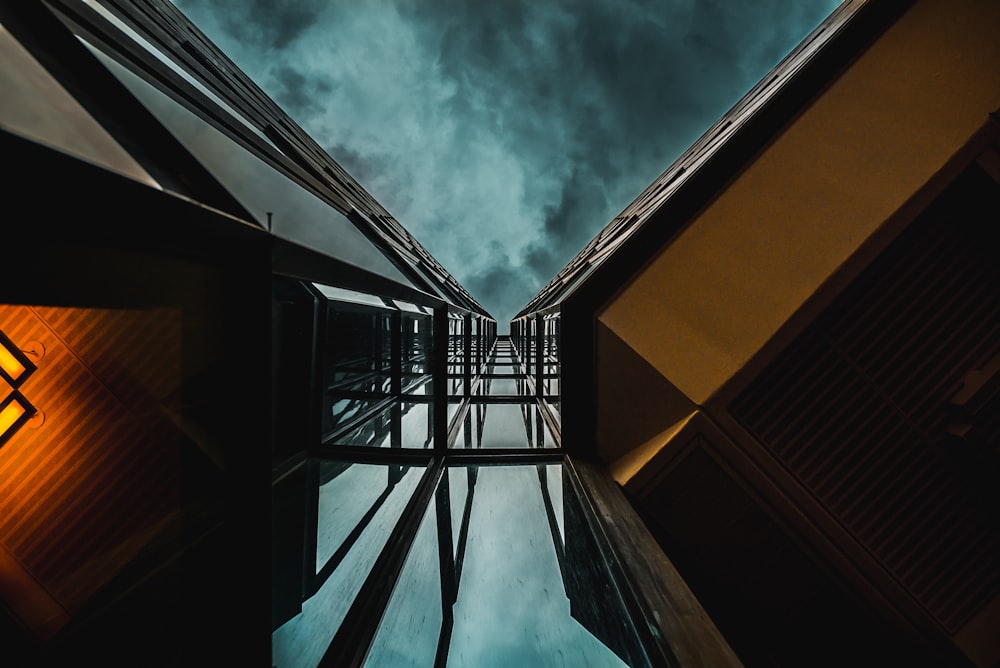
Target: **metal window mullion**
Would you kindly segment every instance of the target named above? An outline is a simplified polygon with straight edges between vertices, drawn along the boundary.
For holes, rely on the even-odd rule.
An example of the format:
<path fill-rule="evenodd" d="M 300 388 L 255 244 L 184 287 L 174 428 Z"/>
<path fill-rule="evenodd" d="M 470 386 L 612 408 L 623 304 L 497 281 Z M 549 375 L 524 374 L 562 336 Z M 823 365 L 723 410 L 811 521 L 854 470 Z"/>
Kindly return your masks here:
<path fill-rule="evenodd" d="M 464 357 L 464 376 L 463 395 L 467 398 L 471 396 L 472 368 L 473 364 L 472 353 L 472 318 L 471 314 L 466 314 L 463 319 L 463 324 L 464 328 L 463 335 Z"/>
<path fill-rule="evenodd" d="M 535 341 L 536 353 L 535 376 L 534 380 L 535 388 L 535 395 L 539 400 L 543 397 L 545 358 L 544 342 L 545 340 L 545 322 L 542 315 L 536 313 L 535 317 Z"/>
<path fill-rule="evenodd" d="M 447 347 L 449 328 L 448 307 L 434 308 L 432 326 L 433 348 L 432 352 L 431 371 L 433 381 L 432 394 L 433 398 L 432 407 L 434 418 L 434 449 L 443 451 L 447 448 L 448 432 L 448 397 L 447 386 L 448 356 Z"/>
<path fill-rule="evenodd" d="M 391 351 L 391 394 L 395 397 L 400 397 L 402 393 L 402 318 L 400 312 L 396 311 L 390 315 L 390 323 L 391 339 L 390 343 Z"/>
<path fill-rule="evenodd" d="M 454 539 L 452 533 L 450 494 L 448 473 L 445 469 L 435 491 L 435 511 L 437 515 L 437 525 L 439 568 L 441 591 L 442 619 L 435 656 L 435 666 L 446 666 L 447 658 L 454 621 L 454 604 L 457 600 L 457 595 L 459 583 L 454 556 Z"/>

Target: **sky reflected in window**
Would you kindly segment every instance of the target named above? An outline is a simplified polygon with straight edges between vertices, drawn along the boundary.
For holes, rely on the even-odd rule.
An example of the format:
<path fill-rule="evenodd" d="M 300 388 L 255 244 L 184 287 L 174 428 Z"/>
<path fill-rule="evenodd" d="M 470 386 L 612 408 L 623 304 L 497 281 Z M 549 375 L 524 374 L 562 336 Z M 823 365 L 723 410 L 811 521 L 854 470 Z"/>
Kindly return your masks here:
<path fill-rule="evenodd" d="M 588 539 L 569 541 L 578 554 L 566 555 L 565 534 L 587 530 L 563 505 L 565 481 L 561 464 L 500 466 L 454 467 L 448 469 L 424 518 L 365 665 L 370 666 L 429 666 L 438 652 L 446 653 L 446 666 L 477 668 L 523 666 L 611 667 L 628 665 L 573 615 L 581 605 L 592 608 L 579 619 L 591 619 L 595 611 L 608 616 L 607 601 L 586 601 L 590 588 L 577 588 L 572 605 L 566 583 L 586 581 L 586 575 L 567 578 L 566 569 L 599 559 L 596 554 L 587 554 Z M 627 616 L 623 607 L 610 613 L 627 626 Z"/>

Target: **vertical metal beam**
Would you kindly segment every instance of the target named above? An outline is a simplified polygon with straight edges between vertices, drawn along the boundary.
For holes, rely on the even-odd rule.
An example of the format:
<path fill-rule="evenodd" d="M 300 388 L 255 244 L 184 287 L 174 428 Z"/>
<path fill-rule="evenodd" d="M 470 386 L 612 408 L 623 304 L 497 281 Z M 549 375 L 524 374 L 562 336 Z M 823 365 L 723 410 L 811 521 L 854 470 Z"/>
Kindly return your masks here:
<path fill-rule="evenodd" d="M 432 378 L 432 411 L 434 418 L 434 448 L 442 451 L 447 447 L 448 429 L 448 379 L 447 375 L 448 367 L 448 341 L 449 329 L 448 306 L 434 308 L 433 321 L 433 344 L 431 368 Z"/>
<path fill-rule="evenodd" d="M 463 319 L 463 369 L 464 371 L 463 384 L 464 391 L 463 396 L 467 398 L 471 396 L 472 370 L 473 364 L 477 362 L 472 359 L 472 325 L 473 319 L 471 314 L 466 314 Z"/>
<path fill-rule="evenodd" d="M 391 392 L 394 397 L 399 398 L 402 392 L 402 319 L 400 311 L 392 311 L 390 318 L 390 336 L 391 358 L 390 366 L 391 374 Z"/>
<path fill-rule="evenodd" d="M 535 313 L 534 318 L 536 332 L 534 337 L 536 351 L 535 382 L 535 396 L 539 399 L 543 398 L 544 376 L 546 363 L 545 356 L 545 323 L 544 316 Z"/>
<path fill-rule="evenodd" d="M 442 621 L 438 641 L 434 666 L 446 667 L 454 621 L 454 604 L 457 600 L 458 584 L 458 575 L 456 571 L 454 556 L 454 542 L 452 532 L 452 513 L 448 472 L 447 468 L 443 473 L 435 494 L 435 509 L 437 517 L 438 550 L 441 591 Z"/>
<path fill-rule="evenodd" d="M 527 376 L 530 373 L 532 362 L 532 352 L 530 342 L 531 333 L 530 328 L 530 317 L 526 317 L 523 322 L 524 331 L 522 333 L 523 362 L 524 372 Z"/>

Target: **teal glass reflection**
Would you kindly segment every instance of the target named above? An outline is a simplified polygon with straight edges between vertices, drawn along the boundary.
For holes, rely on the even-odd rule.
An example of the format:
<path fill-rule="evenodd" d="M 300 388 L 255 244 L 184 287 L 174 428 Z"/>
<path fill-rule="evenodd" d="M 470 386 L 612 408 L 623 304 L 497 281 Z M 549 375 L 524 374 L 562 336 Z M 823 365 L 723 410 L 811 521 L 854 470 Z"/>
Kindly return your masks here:
<path fill-rule="evenodd" d="M 511 378 L 488 378 L 486 381 L 488 389 L 486 393 L 492 396 L 516 396 L 526 394 L 525 382 Z"/>
<path fill-rule="evenodd" d="M 315 542 L 315 561 L 300 612 L 272 632 L 272 665 L 276 668 L 316 668 L 387 540 L 405 505 L 416 488 L 423 467 L 409 467 L 312 461 L 310 465 L 315 467 L 313 495 L 317 510 L 311 534 Z"/>
<path fill-rule="evenodd" d="M 470 406 L 458 431 L 452 447 L 457 448 L 552 448 L 559 446 L 535 402 L 525 403 L 487 403 L 473 402 Z"/>
<path fill-rule="evenodd" d="M 332 442 L 337 445 L 344 445 L 389 448 L 417 448 L 424 449 L 433 447 L 433 414 L 429 402 L 400 400 L 393 403 L 374 414 L 365 421 L 335 437 Z"/>
<path fill-rule="evenodd" d="M 479 668 L 521 666 L 613 667 L 642 664 L 642 651 L 621 600 L 606 594 L 614 589 L 581 513 L 569 502 L 562 465 L 514 465 L 448 468 L 426 513 L 366 661 L 365 666 L 439 666 Z M 617 647 L 617 653 L 594 634 L 599 633 Z"/>
<path fill-rule="evenodd" d="M 366 659 L 365 665 L 375 668 L 394 667 L 421 668 L 434 665 L 443 618 L 441 574 L 439 556 L 439 539 L 436 506 L 432 503 L 426 510 L 403 569 Z"/>
<path fill-rule="evenodd" d="M 429 315 L 422 314 L 404 313 L 401 318 L 401 349 L 402 387 L 404 392 L 415 394 L 432 394 L 431 383 L 431 363 L 433 352 L 433 318 Z"/>
<path fill-rule="evenodd" d="M 327 306 L 326 339 L 323 343 L 325 351 L 323 425 L 323 438 L 328 439 L 337 432 L 365 420 L 391 394 L 391 328 L 392 316 L 387 308 L 329 300 Z M 379 425 L 369 424 L 367 438 L 377 438 Z M 355 441 L 362 436 L 354 435 Z"/>
<path fill-rule="evenodd" d="M 471 362 L 466 358 L 465 344 L 466 340 L 466 331 L 464 318 L 450 317 L 449 322 L 448 349 L 448 397 L 461 397 L 464 391 L 463 380 Z"/>
<path fill-rule="evenodd" d="M 564 511 L 542 495 L 549 476 L 560 477 L 561 467 L 512 466 L 479 468 L 475 487 L 458 597 L 454 606 L 454 623 L 448 654 L 448 666 L 593 666 L 607 667 L 627 665 L 572 616 L 570 601 L 563 583 L 564 545 L 558 530 L 554 531 L 549 517 L 561 517 Z M 462 473 L 456 468 L 450 474 Z"/>

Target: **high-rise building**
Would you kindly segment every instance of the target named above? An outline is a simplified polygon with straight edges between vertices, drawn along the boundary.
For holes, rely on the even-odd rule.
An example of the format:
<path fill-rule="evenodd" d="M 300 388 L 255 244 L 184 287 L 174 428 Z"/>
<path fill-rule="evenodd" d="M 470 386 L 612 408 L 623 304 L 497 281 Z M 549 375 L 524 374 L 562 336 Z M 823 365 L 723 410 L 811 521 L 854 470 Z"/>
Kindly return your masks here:
<path fill-rule="evenodd" d="M 522 344 L 559 340 L 562 441 L 573 456 L 588 454 L 606 465 L 721 631 L 747 665 L 996 665 L 1000 657 L 1000 520 L 998 498 L 1000 296 L 994 236 L 1000 220 L 998 112 L 1000 108 L 1000 45 L 991 32 L 1000 22 L 1000 6 L 986 2 L 844 3 L 612 222 L 524 308 L 511 331 Z"/>
<path fill-rule="evenodd" d="M 1000 538 L 998 487 L 1000 300 L 994 229 L 1000 222 L 1000 6 L 989 0 L 846 1 L 598 235 L 510 322 L 510 334 L 356 181 L 167 0 L 0 0 L 0 153 L 6 163 L 0 293 L 0 652 L 2 665 L 260 666 L 798 666 L 891 665 L 991 668 L 1000 665 Z"/>

